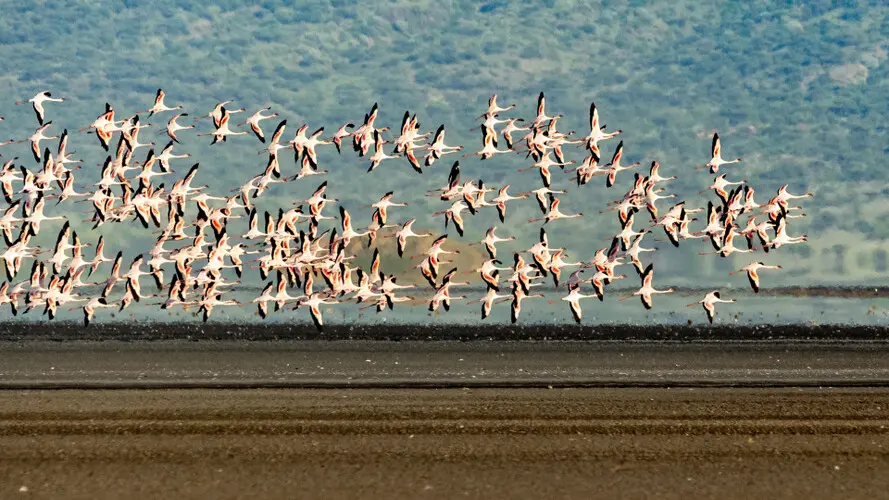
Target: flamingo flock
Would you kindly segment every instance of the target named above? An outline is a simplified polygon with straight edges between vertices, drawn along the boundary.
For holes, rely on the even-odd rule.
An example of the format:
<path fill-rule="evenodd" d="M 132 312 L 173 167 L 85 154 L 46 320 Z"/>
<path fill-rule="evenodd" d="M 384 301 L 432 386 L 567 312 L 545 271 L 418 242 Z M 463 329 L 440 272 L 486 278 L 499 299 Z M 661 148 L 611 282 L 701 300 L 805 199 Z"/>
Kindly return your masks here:
<path fill-rule="evenodd" d="M 1 256 L 7 279 L 0 286 L 0 305 L 8 304 L 13 314 L 39 309 L 52 320 L 61 308 L 81 309 L 86 326 L 104 309 L 120 311 L 153 295 L 165 299 L 155 305 L 167 311 L 178 307 L 209 319 L 215 309 L 251 306 L 263 319 L 283 309 L 306 309 L 319 331 L 323 329 L 322 309 L 354 301 L 379 312 L 399 307 L 424 305 L 431 312 L 448 311 L 456 300 L 481 305 L 481 318 L 487 318 L 494 307 L 509 303 L 512 323 L 518 322 L 523 301 L 545 296 L 532 290 L 552 280 L 576 323 L 583 322 L 583 299 L 605 300 L 607 287 L 635 272 L 642 286 L 619 301 L 639 297 L 646 310 L 654 307 L 654 296 L 675 291 L 654 287 L 655 265 L 643 261 L 658 248 L 642 246 L 647 235 L 661 229 L 672 246 L 710 243 L 712 250 L 697 253 L 724 258 L 736 253 L 769 253 L 808 239 L 788 233 L 788 221 L 806 215 L 790 202 L 814 195 L 790 195 L 785 184 L 765 203 L 754 202 L 754 188 L 745 180 L 727 180 L 742 159 L 724 160 L 720 135 L 713 134 L 710 161 L 687 170 L 705 170 L 717 177 L 700 194 L 712 192 L 714 197 L 697 207 L 680 200 L 665 209 L 673 176 L 663 177 L 655 160 L 645 175 L 624 158 L 624 141 L 616 143 L 609 163 L 602 162 L 602 146 L 622 134 L 622 130 L 606 131 L 595 103 L 589 108 L 589 131 L 585 135 L 557 130 L 562 114 L 547 115 L 544 92 L 539 93 L 535 117 L 503 116 L 518 109 L 515 103 L 502 108 L 493 94 L 486 111 L 478 117 L 481 142 L 477 145 L 448 145 L 445 124 L 424 132 L 417 116 L 406 110 L 398 130 L 378 124 L 379 105 L 373 104 L 362 120 L 343 124 L 330 136 L 303 123 L 291 140 L 284 139 L 288 121 L 282 118 L 267 136 L 263 122 L 280 117 L 271 107 L 261 108 L 235 126 L 230 117 L 246 111 L 225 100 L 189 123 L 183 105 L 166 105 L 167 95 L 159 88 L 152 107 L 120 120 L 111 103 L 79 132 L 94 135 L 105 158 L 97 184 L 78 185 L 74 174 L 85 165 L 68 150 L 69 133 L 46 118 L 67 100 L 44 90 L 16 104 L 31 104 L 37 117 L 37 129 L 19 143 L 28 143 L 35 165 L 13 155 L 0 168 L 0 184 L 6 204 L 0 223 L 6 246 Z M 457 254 L 451 234 L 416 228 L 418 217 L 407 218 L 408 204 L 392 191 L 364 207 L 372 211 L 370 225 L 358 225 L 350 212 L 328 193 L 328 181 L 320 180 L 312 196 L 273 212 L 257 210 L 256 200 L 276 184 L 312 182 L 307 177 L 324 176 L 318 150 L 332 146 L 342 155 L 350 147 L 365 166 L 354 175 L 379 175 L 379 170 L 436 175 L 447 172 L 446 184 L 424 194 L 443 203 L 432 215 L 462 238 L 467 224 L 482 210 L 495 210 L 502 224 L 511 216 L 506 207 L 534 199 L 542 215 L 526 220 L 540 236 L 529 249 L 512 249 L 510 266 L 498 259 L 498 247 L 516 242 L 516 235 L 498 235 L 494 225 L 473 246 L 483 247 L 489 257 L 477 269 L 464 269 L 463 274 L 478 274 L 487 289 L 482 297 L 459 296 L 453 287 L 465 286 L 447 256 Z M 615 188 L 626 178 L 627 190 L 598 213 L 615 212 L 618 224 L 609 245 L 594 251 L 587 261 L 570 259 L 566 249 L 550 243 L 546 228 L 591 216 L 560 203 L 568 188 L 581 190 L 600 176 L 608 188 Z M 217 196 L 197 180 L 204 170 L 195 161 L 180 178 L 172 166 L 191 157 L 173 152 L 182 141 L 208 137 L 213 147 L 225 148 L 228 141 L 260 141 L 266 164 L 227 195 Z M 158 235 L 153 245 L 125 262 L 123 251 L 106 250 L 103 236 L 88 242 L 69 223 L 70 203 L 88 203 L 91 228 L 135 222 Z M 517 171 L 539 174 L 540 188 L 510 195 L 510 185 L 463 179 L 461 161 L 476 156 L 481 162 L 497 155 L 519 155 L 534 163 Z M 412 240 L 423 249 L 409 272 L 419 273 L 429 287 L 398 283 L 399 277 L 381 268 L 380 239 L 394 238 L 399 259 L 407 259 Z M 264 283 L 261 294 L 246 303 L 228 297 L 247 271 L 256 268 Z M 760 291 L 760 271 L 782 269 L 758 259 L 731 274 L 746 273 L 753 292 Z M 718 304 L 735 303 L 714 290 L 689 307 L 701 305 L 712 324 Z M 53 249 L 36 246 L 31 240 L 49 226 L 58 233 Z M 168 137 L 165 145 L 142 141 L 140 130 L 154 126 Z M 374 248 L 369 267 L 355 261 L 359 248 Z M 248 220 L 246 232 L 230 231 L 230 220 L 243 217 Z M 296 167 L 286 174 L 281 151 L 292 151 Z M 152 278 L 158 294 L 146 293 L 142 279 Z M 197 134 L 197 126 L 208 119 L 213 130 Z M 584 152 L 583 160 L 568 159 L 570 148 Z M 439 166 L 448 156 L 464 152 L 444 169 Z M 166 125 L 142 121 L 167 115 Z M 22 267 L 31 267 L 27 279 L 19 278 Z M 57 216 L 45 214 L 50 199 Z M 620 267 L 632 267 L 628 274 L 617 274 Z"/>

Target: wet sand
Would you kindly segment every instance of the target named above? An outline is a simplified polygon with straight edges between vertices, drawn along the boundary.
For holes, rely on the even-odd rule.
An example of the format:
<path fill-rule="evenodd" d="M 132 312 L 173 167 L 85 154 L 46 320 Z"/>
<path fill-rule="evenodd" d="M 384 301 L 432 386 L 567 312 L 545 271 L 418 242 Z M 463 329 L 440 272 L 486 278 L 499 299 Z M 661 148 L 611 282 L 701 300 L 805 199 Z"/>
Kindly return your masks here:
<path fill-rule="evenodd" d="M 878 498 L 889 489 L 889 389 L 714 389 L 622 389 L 476 389 L 112 390 L 0 391 L 0 498 L 406 498 Z"/>

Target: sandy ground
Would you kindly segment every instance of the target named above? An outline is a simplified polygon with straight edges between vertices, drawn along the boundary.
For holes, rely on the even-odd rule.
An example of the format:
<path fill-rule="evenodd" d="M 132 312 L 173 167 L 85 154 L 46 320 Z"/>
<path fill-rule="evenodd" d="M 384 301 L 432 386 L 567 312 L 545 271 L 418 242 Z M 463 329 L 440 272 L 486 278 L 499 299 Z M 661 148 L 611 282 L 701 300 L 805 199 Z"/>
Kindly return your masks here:
<path fill-rule="evenodd" d="M 889 488 L 889 389 L 730 389 L 726 388 L 622 389 L 460 389 L 61 390 L 0 390 L 0 498 L 375 498 L 398 499 L 453 498 L 880 498 Z"/>

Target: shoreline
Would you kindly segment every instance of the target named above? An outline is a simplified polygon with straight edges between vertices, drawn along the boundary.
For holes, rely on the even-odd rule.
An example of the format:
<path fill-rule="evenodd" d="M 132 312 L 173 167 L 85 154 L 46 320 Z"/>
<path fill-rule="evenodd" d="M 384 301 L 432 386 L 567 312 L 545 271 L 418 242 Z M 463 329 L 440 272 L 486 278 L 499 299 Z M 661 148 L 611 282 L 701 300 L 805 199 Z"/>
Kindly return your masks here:
<path fill-rule="evenodd" d="M 499 323 L 447 324 L 378 323 L 326 324 L 323 332 L 318 332 L 310 322 L 289 323 L 275 322 L 252 324 L 241 322 L 125 322 L 95 323 L 86 328 L 78 321 L 31 322 L 15 321 L 0 324 L 0 342 L 54 341 L 152 341 L 175 340 L 200 341 L 273 341 L 294 340 L 317 341 L 428 341 L 432 342 L 445 341 L 569 341 L 592 342 L 859 342 L 889 342 L 889 325 L 819 324 L 746 324 L 724 325 L 684 324 L 605 324 L 591 325 L 530 323 L 513 325 Z"/>

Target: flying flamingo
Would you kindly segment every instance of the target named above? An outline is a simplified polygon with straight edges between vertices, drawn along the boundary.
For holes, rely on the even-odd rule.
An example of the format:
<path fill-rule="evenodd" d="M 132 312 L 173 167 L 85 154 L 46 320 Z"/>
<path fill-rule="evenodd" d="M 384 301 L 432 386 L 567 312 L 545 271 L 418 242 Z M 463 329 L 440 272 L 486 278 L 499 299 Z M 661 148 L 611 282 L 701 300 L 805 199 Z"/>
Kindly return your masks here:
<path fill-rule="evenodd" d="M 575 321 L 579 324 L 582 319 L 582 309 L 579 300 L 586 298 L 593 298 L 598 296 L 595 294 L 588 295 L 580 292 L 580 286 L 572 289 L 568 295 L 561 298 L 562 301 L 566 301 L 569 303 L 570 309 Z"/>
<path fill-rule="evenodd" d="M 480 156 L 482 160 L 488 159 L 497 154 L 509 153 L 511 150 L 500 150 L 495 147 L 497 146 L 496 139 L 496 133 L 493 129 L 483 126 L 482 131 L 483 147 L 480 151 L 473 153 L 465 154 L 464 157 L 475 156 Z"/>
<path fill-rule="evenodd" d="M 416 221 L 415 217 L 405 222 L 400 230 L 393 235 L 385 236 L 388 238 L 393 237 L 397 238 L 397 250 L 399 257 L 403 257 L 408 238 L 413 237 L 421 238 L 430 236 L 434 233 L 415 233 L 412 229 L 413 225 Z"/>
<path fill-rule="evenodd" d="M 171 140 L 177 143 L 179 143 L 178 137 L 176 136 L 176 132 L 183 130 L 194 129 L 195 125 L 182 126 L 177 123 L 178 118 L 188 116 L 188 113 L 180 113 L 173 116 L 168 122 L 165 129 L 158 133 L 166 133 Z"/>
<path fill-rule="evenodd" d="M 179 105 L 172 107 L 165 105 L 164 100 L 166 94 L 162 89 L 158 88 L 156 94 L 154 105 L 150 109 L 138 112 L 140 113 L 147 112 L 149 113 L 148 117 L 150 117 L 157 113 L 168 111 L 173 111 L 182 109 L 183 105 Z"/>
<path fill-rule="evenodd" d="M 511 104 L 504 108 L 497 105 L 497 94 L 493 94 L 489 99 L 488 104 L 488 108 L 486 112 L 478 117 L 477 116 L 477 120 L 483 118 L 494 115 L 498 113 L 512 109 L 516 107 L 516 104 Z"/>
<path fill-rule="evenodd" d="M 720 303 L 733 303 L 737 301 L 735 299 L 725 300 L 721 299 L 720 291 L 711 291 L 701 300 L 687 305 L 689 307 L 693 307 L 702 304 L 708 318 L 709 323 L 712 325 L 715 314 L 715 304 Z"/>
<path fill-rule="evenodd" d="M 33 97 L 25 101 L 19 101 L 14 104 L 19 105 L 31 103 L 37 117 L 38 122 L 40 126 L 44 126 L 45 111 L 43 105 L 44 102 L 63 102 L 66 98 L 54 98 L 50 91 L 41 91 Z"/>
<path fill-rule="evenodd" d="M 781 265 L 767 265 L 760 261 L 754 262 L 738 270 L 729 273 L 730 276 L 742 272 L 746 272 L 749 282 L 754 293 L 758 293 L 760 288 L 760 281 L 758 273 L 760 269 L 782 269 Z"/>
<path fill-rule="evenodd" d="M 741 158 L 739 157 L 733 160 L 728 161 L 721 159 L 721 142 L 718 133 L 714 133 L 711 148 L 711 160 L 706 165 L 696 168 L 697 171 L 705 168 L 709 168 L 710 173 L 715 175 L 719 170 L 720 166 L 740 162 Z"/>
<path fill-rule="evenodd" d="M 654 270 L 652 262 L 648 266 L 642 276 L 642 287 L 636 291 L 629 297 L 625 297 L 618 299 L 621 301 L 625 300 L 634 296 L 639 296 L 645 308 L 650 310 L 652 307 L 652 295 L 657 294 L 662 294 L 671 293 L 675 291 L 672 287 L 666 290 L 657 290 L 652 287 L 652 282 Z"/>
<path fill-rule="evenodd" d="M 27 139 L 20 141 L 18 141 L 19 143 L 30 142 L 31 150 L 33 156 L 37 162 L 41 162 L 40 140 L 58 139 L 60 136 L 47 136 L 43 134 L 53 122 L 49 121 L 42 125 Z"/>
<path fill-rule="evenodd" d="M 279 113 L 273 113 L 269 115 L 263 115 L 263 111 L 269 111 L 272 107 L 266 107 L 257 111 L 243 122 L 237 125 L 238 128 L 246 124 L 249 124 L 255 136 L 263 143 L 265 143 L 265 137 L 260 125 L 261 121 L 277 117 Z"/>
<path fill-rule="evenodd" d="M 482 320 L 486 319 L 490 314 L 494 304 L 508 301 L 512 299 L 512 295 L 508 294 L 504 295 L 498 294 L 496 289 L 489 287 L 485 295 L 479 299 L 470 301 L 465 304 L 469 305 L 476 303 L 482 303 L 481 310 Z"/>
<path fill-rule="evenodd" d="M 228 124 L 230 117 L 230 113 L 225 113 L 220 120 L 216 129 L 212 133 L 204 134 L 196 134 L 199 136 L 204 136 L 213 135 L 213 140 L 210 145 L 213 145 L 223 140 L 228 136 L 243 135 L 249 134 L 245 131 L 235 132 L 231 131 Z"/>

